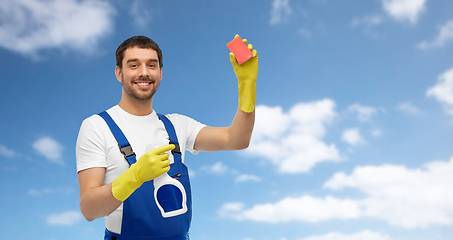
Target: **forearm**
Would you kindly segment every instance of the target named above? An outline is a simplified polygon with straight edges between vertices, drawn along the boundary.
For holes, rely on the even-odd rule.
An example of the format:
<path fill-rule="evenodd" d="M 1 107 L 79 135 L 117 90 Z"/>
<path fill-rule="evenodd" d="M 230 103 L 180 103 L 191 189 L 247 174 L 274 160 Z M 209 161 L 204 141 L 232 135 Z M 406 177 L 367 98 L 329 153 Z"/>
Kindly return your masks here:
<path fill-rule="evenodd" d="M 87 220 L 91 221 L 98 218 L 103 217 L 111 213 L 115 210 L 121 205 L 121 201 L 117 200 L 112 193 L 112 184 L 104 185 L 105 168 L 98 167 L 100 168 L 92 168 L 84 170 L 78 172 L 78 177 L 80 189 L 80 208 L 82 213 Z"/>
<path fill-rule="evenodd" d="M 88 189 L 80 196 L 80 208 L 83 215 L 88 221 L 92 221 L 98 218 L 100 218 L 108 215 L 118 208 L 122 202 L 118 200 L 113 196 L 112 191 L 112 184 L 107 184 L 109 185 L 105 185 Z"/>
<path fill-rule="evenodd" d="M 202 129 L 199 133 L 197 137 L 195 142 L 194 149 L 207 152 L 221 151 L 232 150 L 239 150 L 247 148 L 250 142 L 252 132 L 254 124 L 255 116 L 255 111 L 249 112 L 251 113 L 246 113 L 239 108 L 238 109 L 232 123 L 229 127 L 213 127 L 207 126 Z"/>
<path fill-rule="evenodd" d="M 254 125 L 255 119 L 255 111 L 247 113 L 238 108 L 232 123 L 229 129 L 229 133 L 228 148 L 231 150 L 238 150 L 247 148 L 249 146 Z"/>

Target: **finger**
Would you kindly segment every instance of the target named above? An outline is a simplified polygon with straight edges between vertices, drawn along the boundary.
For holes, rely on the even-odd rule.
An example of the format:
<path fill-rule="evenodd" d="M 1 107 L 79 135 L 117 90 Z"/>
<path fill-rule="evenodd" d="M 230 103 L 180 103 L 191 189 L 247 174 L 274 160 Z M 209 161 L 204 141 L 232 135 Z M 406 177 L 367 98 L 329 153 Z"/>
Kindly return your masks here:
<path fill-rule="evenodd" d="M 248 41 L 247 39 L 242 39 L 242 40 L 246 45 Z"/>
<path fill-rule="evenodd" d="M 157 156 L 158 160 L 162 161 L 163 162 L 169 160 L 169 154 L 167 153 L 163 153 Z"/>
<path fill-rule="evenodd" d="M 158 154 L 158 155 L 163 153 L 167 151 L 173 150 L 175 147 L 175 145 L 174 144 L 170 144 L 168 145 L 162 146 L 153 150 L 151 150 L 152 153 L 157 154 Z"/>
<path fill-rule="evenodd" d="M 239 36 L 237 33 L 234 38 L 240 37 Z"/>
<path fill-rule="evenodd" d="M 234 53 L 230 52 L 229 54 L 231 63 L 233 64 L 237 64 L 237 63 Z"/>
<path fill-rule="evenodd" d="M 253 50 L 252 53 L 253 53 L 253 57 L 257 57 L 258 55 L 257 54 L 257 50 Z"/>
<path fill-rule="evenodd" d="M 248 44 L 247 46 L 250 51 L 252 51 L 253 47 L 252 44 Z"/>
<path fill-rule="evenodd" d="M 164 154 L 157 155 L 153 155 L 153 157 L 148 159 L 149 162 L 158 166 L 164 166 L 166 161 L 169 161 L 169 155 L 168 153 L 164 153 Z"/>
<path fill-rule="evenodd" d="M 169 171 L 170 169 L 170 167 L 168 166 L 166 167 L 164 167 L 163 170 L 164 172 L 162 173 L 165 173 Z"/>
<path fill-rule="evenodd" d="M 170 160 L 168 159 L 164 160 L 160 163 L 162 163 L 162 167 L 164 168 L 169 167 L 170 163 Z"/>

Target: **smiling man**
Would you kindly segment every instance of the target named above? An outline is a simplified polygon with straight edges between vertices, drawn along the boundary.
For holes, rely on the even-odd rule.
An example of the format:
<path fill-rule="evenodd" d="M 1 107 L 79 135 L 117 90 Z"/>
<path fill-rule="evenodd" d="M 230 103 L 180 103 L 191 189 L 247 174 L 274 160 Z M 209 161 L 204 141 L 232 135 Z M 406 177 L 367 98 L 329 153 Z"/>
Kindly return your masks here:
<path fill-rule="evenodd" d="M 106 111 L 92 116 L 83 121 L 76 144 L 77 169 L 80 189 L 80 207 L 83 215 L 89 221 L 105 216 L 105 239 L 133 239 L 176 240 L 189 239 L 188 235 L 191 218 L 191 192 L 187 167 L 183 164 L 186 150 L 194 154 L 203 151 L 240 150 L 248 147 L 253 129 L 255 116 L 254 110 L 256 98 L 255 92 L 258 69 L 258 58 L 256 50 L 252 50 L 252 45 L 246 46 L 253 52 L 253 57 L 242 65 L 238 64 L 233 53 L 229 55 L 238 81 L 239 95 L 239 105 L 231 125 L 227 127 L 210 127 L 180 114 L 159 115 L 152 109 L 153 97 L 161 82 L 163 69 L 162 53 L 158 45 L 152 40 L 143 36 L 135 36 L 124 41 L 118 48 L 116 54 L 117 65 L 115 69 L 116 78 L 122 83 L 122 97 L 119 103 Z"/>

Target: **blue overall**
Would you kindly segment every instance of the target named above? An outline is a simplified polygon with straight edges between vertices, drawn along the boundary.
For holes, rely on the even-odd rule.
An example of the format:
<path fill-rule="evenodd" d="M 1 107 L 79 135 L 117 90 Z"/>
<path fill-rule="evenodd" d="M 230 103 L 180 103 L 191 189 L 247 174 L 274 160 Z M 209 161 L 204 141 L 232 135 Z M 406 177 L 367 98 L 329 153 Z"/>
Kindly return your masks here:
<path fill-rule="evenodd" d="M 181 183 L 184 188 L 186 195 L 187 212 L 178 215 L 169 217 L 164 217 L 159 209 L 158 204 L 166 211 L 172 211 L 181 208 L 182 200 L 182 194 L 180 190 L 172 185 L 164 185 L 157 190 L 157 200 L 155 197 L 153 180 L 144 183 L 123 202 L 123 214 L 122 219 L 121 234 L 117 234 L 105 229 L 105 240 L 188 240 L 192 212 L 191 203 L 191 191 L 187 167 L 183 163 L 176 133 L 172 123 L 165 115 L 157 114 L 159 118 L 164 124 L 165 128 L 170 139 L 170 143 L 175 145 L 176 147 L 172 152 L 175 162 L 170 165 L 170 169 L 168 175 Z M 121 152 L 130 165 L 136 163 L 136 157 L 128 141 L 120 129 L 106 111 L 99 114 L 106 122 L 118 143 Z"/>

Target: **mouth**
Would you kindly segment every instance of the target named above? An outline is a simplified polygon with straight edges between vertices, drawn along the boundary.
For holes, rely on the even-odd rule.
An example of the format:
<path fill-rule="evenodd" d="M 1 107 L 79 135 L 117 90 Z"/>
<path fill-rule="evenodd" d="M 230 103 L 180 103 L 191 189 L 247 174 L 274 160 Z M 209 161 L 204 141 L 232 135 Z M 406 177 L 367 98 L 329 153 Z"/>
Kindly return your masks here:
<path fill-rule="evenodd" d="M 138 83 L 134 83 L 140 86 L 147 86 L 151 84 L 151 82 L 136 82 Z"/>
<path fill-rule="evenodd" d="M 154 81 L 135 81 L 134 84 L 141 88 L 149 88 L 147 87 L 151 86 L 151 84 L 154 84 Z"/>

